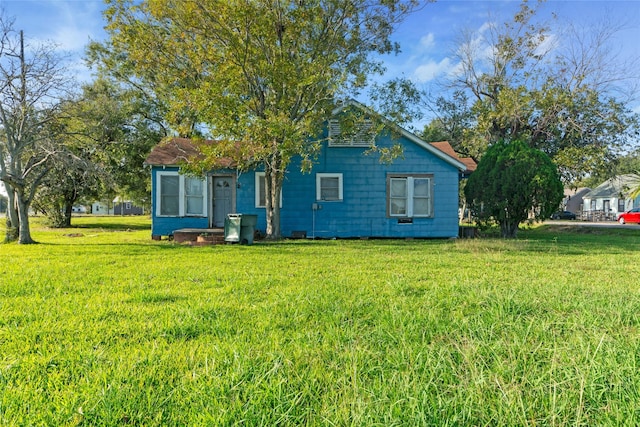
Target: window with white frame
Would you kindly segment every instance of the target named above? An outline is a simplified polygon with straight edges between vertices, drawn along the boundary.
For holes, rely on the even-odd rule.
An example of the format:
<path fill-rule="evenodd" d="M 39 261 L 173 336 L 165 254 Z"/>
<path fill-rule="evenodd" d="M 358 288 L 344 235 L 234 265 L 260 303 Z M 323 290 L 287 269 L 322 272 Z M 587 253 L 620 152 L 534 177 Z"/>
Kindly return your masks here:
<path fill-rule="evenodd" d="M 185 201 L 185 214 L 189 216 L 192 215 L 202 215 L 204 211 L 204 181 L 191 177 L 184 177 Z"/>
<path fill-rule="evenodd" d="M 348 133 L 343 132 L 340 121 L 336 119 L 332 119 L 328 121 L 328 126 L 329 146 L 340 147 L 369 147 L 373 145 L 375 140 L 375 136 L 372 121 L 368 119 L 356 124 L 354 129 L 353 129 Z"/>
<path fill-rule="evenodd" d="M 433 198 L 432 194 L 433 180 L 433 175 L 390 175 L 387 179 L 387 208 L 389 217 L 433 217 Z"/>
<path fill-rule="evenodd" d="M 159 204 L 158 214 L 161 216 L 179 216 L 180 196 L 180 177 L 177 173 L 173 174 L 159 174 L 158 180 L 159 186 L 159 191 L 160 196 L 158 200 Z"/>
<path fill-rule="evenodd" d="M 618 201 L 618 207 L 617 212 L 619 212 L 620 213 L 625 211 L 625 199 L 621 198 L 619 198 Z"/>
<path fill-rule="evenodd" d="M 188 177 L 178 174 L 178 172 L 158 172 L 158 184 L 157 195 L 158 204 L 156 212 L 158 216 L 206 216 L 206 188 L 205 181 L 201 179 L 192 177 Z"/>
<path fill-rule="evenodd" d="M 255 208 L 266 208 L 266 185 L 265 172 L 255 172 Z M 280 197 L 280 207 L 282 207 L 282 191 Z"/>
<path fill-rule="evenodd" d="M 318 173 L 316 176 L 316 199 L 319 201 L 343 201 L 343 178 L 341 173 Z"/>

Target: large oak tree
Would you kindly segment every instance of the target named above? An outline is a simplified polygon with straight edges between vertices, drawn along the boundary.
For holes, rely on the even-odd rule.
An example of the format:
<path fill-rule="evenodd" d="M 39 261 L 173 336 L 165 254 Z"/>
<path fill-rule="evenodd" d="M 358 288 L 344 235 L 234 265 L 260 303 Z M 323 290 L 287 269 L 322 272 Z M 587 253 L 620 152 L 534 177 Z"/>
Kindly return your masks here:
<path fill-rule="evenodd" d="M 311 165 L 318 146 L 316 138 L 321 134 L 321 126 L 335 107 L 337 99 L 355 95 L 367 85 L 369 75 L 383 72 L 382 63 L 371 54 L 386 54 L 399 50 L 390 37 L 396 24 L 419 3 L 414 0 L 149 0 L 144 1 L 112 0 L 106 14 L 110 38 L 104 47 L 112 64 L 125 62 L 136 78 L 135 84 L 152 89 L 167 107 L 167 119 L 181 135 L 189 136 L 201 123 L 211 137 L 222 142 L 213 150 L 205 150 L 207 159 L 194 167 L 206 170 L 221 156 L 233 156 L 240 167 L 263 167 L 265 171 L 267 236 L 273 238 L 280 237 L 279 199 L 286 170 L 294 156 L 302 156 L 304 165 Z"/>

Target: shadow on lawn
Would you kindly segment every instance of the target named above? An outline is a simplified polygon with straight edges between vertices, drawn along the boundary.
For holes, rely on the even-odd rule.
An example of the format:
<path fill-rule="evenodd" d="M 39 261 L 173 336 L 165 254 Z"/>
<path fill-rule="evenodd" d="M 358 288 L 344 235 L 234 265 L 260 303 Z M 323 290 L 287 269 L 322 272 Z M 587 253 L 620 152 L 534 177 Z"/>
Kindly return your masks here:
<path fill-rule="evenodd" d="M 150 225 L 145 223 L 138 224 L 134 223 L 116 223 L 104 222 L 89 222 L 77 224 L 72 224 L 68 229 L 90 229 L 112 231 L 132 231 L 151 230 Z"/>

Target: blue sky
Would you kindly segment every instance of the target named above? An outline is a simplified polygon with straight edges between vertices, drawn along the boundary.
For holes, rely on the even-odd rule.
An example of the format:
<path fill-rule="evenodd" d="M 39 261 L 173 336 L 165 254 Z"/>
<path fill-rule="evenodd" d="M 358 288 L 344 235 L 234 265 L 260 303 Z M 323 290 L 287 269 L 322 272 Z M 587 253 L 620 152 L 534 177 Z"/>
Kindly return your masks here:
<path fill-rule="evenodd" d="M 428 3 L 419 11 L 408 18 L 397 30 L 393 38 L 401 44 L 402 54 L 385 58 L 388 79 L 398 76 L 411 77 L 420 87 L 427 88 L 437 79 L 456 66 L 450 54 L 456 36 L 462 29 L 481 30 L 490 21 L 504 22 L 512 17 L 519 5 L 519 1 L 503 0 L 474 1 L 470 0 L 442 0 L 435 3 Z M 106 37 L 102 15 L 105 6 L 102 0 L 0 0 L 0 6 L 6 17 L 15 18 L 14 29 L 25 31 L 25 38 L 34 42 L 47 41 L 55 43 L 61 51 L 71 54 L 73 59 L 69 67 L 71 72 L 81 81 L 89 81 L 91 77 L 82 60 L 83 51 L 89 40 L 100 40 Z M 550 17 L 553 12 L 558 15 L 558 24 L 571 23 L 588 28 L 605 18 L 623 24 L 624 30 L 618 33 L 618 46 L 613 47 L 625 58 L 640 58 L 640 0 L 582 0 L 578 1 L 558 0 L 549 0 L 540 9 L 540 16 Z M 636 100 L 631 107 L 640 114 L 640 101 Z"/>
<path fill-rule="evenodd" d="M 394 38 L 401 44 L 402 52 L 399 56 L 385 58 L 388 71 L 386 77 L 405 76 L 425 87 L 456 66 L 450 55 L 453 42 L 462 29 L 479 30 L 492 20 L 502 22 L 510 19 L 519 6 L 519 1 L 503 0 L 480 1 L 460 0 L 442 0 L 435 3 L 428 3 L 419 11 L 411 16 L 398 28 Z M 0 6 L 7 16 L 15 18 L 15 30 L 25 30 L 25 37 L 36 41 L 48 40 L 57 44 L 61 50 L 73 53 L 76 59 L 71 68 L 81 80 L 89 80 L 90 74 L 84 67 L 80 58 L 88 40 L 99 40 L 105 38 L 104 23 L 101 13 L 105 6 L 102 0 L 0 0 Z M 550 0 L 541 7 L 540 16 L 550 16 L 553 11 L 558 15 L 558 23 L 573 23 L 579 26 L 592 25 L 605 17 L 625 25 L 625 30 L 619 33 L 619 44 L 621 55 L 640 58 L 640 0 L 584 0 L 578 1 Z"/>

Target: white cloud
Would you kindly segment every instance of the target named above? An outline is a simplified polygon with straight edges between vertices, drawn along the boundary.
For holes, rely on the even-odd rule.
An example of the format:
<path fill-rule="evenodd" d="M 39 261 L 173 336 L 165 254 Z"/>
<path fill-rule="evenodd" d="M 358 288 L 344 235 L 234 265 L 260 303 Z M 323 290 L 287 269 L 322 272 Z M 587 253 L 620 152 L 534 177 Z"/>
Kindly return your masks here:
<path fill-rule="evenodd" d="M 554 34 L 549 34 L 537 47 L 534 53 L 538 55 L 542 55 L 543 56 L 551 52 L 559 47 L 560 43 L 559 38 Z"/>
<path fill-rule="evenodd" d="M 492 21 L 486 21 L 488 22 L 484 22 L 479 28 L 477 32 L 479 33 L 477 34 L 483 34 L 487 32 L 492 31 L 496 27 L 496 23 Z"/>
<path fill-rule="evenodd" d="M 431 50 L 434 46 L 435 48 L 435 36 L 433 33 L 429 33 L 421 38 L 420 41 L 420 47 L 424 50 Z"/>
<path fill-rule="evenodd" d="M 451 60 L 449 58 L 445 58 L 439 62 L 436 62 L 432 60 L 422 65 L 418 66 L 414 72 L 414 75 L 417 81 L 422 82 L 426 82 L 431 81 L 440 76 L 445 75 L 450 73 L 452 68 Z"/>

